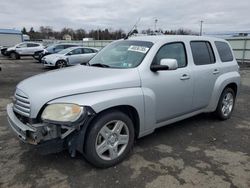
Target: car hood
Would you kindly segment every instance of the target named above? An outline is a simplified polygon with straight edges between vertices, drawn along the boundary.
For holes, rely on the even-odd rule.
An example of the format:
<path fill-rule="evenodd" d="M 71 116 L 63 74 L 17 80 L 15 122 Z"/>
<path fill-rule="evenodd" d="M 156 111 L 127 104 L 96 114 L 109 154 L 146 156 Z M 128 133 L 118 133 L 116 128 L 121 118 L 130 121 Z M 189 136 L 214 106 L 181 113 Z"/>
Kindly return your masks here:
<path fill-rule="evenodd" d="M 29 98 L 31 106 L 31 118 L 35 118 L 42 107 L 44 105 L 48 102 L 55 99 L 71 95 L 93 92 L 115 89 L 134 87 L 140 87 L 140 80 L 137 68 L 131 69 L 118 69 L 95 67 L 79 65 L 76 66 L 48 72 L 31 77 L 19 83 L 17 87 L 17 92 L 19 91 L 24 94 Z"/>
<path fill-rule="evenodd" d="M 11 51 L 17 49 L 14 47 L 11 47 L 7 48 L 7 51 Z"/>

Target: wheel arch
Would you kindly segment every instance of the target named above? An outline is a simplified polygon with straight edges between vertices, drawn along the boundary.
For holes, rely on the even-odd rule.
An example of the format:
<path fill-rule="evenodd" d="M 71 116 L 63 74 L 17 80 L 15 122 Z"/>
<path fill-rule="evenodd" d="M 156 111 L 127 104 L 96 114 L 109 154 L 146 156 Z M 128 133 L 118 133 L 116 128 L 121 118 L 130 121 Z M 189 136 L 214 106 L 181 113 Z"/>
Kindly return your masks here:
<path fill-rule="evenodd" d="M 230 72 L 225 74 L 221 76 L 217 79 L 214 87 L 212 96 L 210 102 L 210 103 L 205 112 L 212 112 L 216 110 L 219 100 L 219 99 L 225 88 L 229 87 L 235 91 L 235 95 L 237 96 L 238 94 L 240 83 L 240 77 L 239 73 L 235 71 L 236 72 Z"/>
<path fill-rule="evenodd" d="M 97 118 L 99 116 L 104 113 L 111 112 L 115 110 L 122 112 L 130 117 L 132 121 L 133 122 L 135 134 L 135 138 L 138 138 L 140 129 L 140 120 L 139 115 L 137 111 L 133 106 L 127 105 L 118 105 L 116 106 L 110 107 L 99 112 L 95 114 L 93 118 L 87 123 L 85 129 L 82 130 L 82 133 L 79 139 L 83 138 L 82 142 L 80 142 L 77 148 L 81 153 L 85 153 L 85 146 L 86 140 L 88 136 L 89 131 L 91 127 L 91 125 Z"/>

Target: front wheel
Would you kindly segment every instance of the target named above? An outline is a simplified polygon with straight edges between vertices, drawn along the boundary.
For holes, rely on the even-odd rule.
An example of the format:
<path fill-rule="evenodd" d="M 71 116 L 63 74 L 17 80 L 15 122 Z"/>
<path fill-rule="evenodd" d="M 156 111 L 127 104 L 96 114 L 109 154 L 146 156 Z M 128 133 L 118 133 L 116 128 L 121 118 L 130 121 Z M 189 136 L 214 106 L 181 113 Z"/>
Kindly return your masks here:
<path fill-rule="evenodd" d="M 86 159 L 95 166 L 101 168 L 105 168 L 110 167 L 117 164 L 127 157 L 133 145 L 134 141 L 134 128 L 132 120 L 125 114 L 119 111 L 109 111 L 99 115 L 95 121 L 92 124 L 87 136 L 86 143 L 85 147 Z"/>
<path fill-rule="evenodd" d="M 59 68 L 63 68 L 67 66 L 67 62 L 63 60 L 59 60 L 58 62 L 57 60 L 56 67 Z"/>
<path fill-rule="evenodd" d="M 13 52 L 10 53 L 10 58 L 13 59 L 20 59 L 20 57 L 17 53 Z"/>
<path fill-rule="evenodd" d="M 221 95 L 217 108 L 215 112 L 217 116 L 219 119 L 224 120 L 229 119 L 231 116 L 234 108 L 235 100 L 235 93 L 233 89 L 229 88 L 225 88 Z"/>

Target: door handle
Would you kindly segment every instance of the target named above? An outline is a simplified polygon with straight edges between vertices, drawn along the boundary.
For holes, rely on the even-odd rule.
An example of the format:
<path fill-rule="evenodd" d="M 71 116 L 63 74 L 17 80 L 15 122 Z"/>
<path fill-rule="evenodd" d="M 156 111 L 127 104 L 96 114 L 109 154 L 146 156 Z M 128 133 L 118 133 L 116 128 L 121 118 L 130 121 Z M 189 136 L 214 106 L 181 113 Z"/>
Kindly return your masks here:
<path fill-rule="evenodd" d="M 214 69 L 213 74 L 215 75 L 220 73 L 221 72 L 217 69 Z"/>
<path fill-rule="evenodd" d="M 180 79 L 182 80 L 186 80 L 190 79 L 190 76 L 186 74 L 183 74 Z"/>

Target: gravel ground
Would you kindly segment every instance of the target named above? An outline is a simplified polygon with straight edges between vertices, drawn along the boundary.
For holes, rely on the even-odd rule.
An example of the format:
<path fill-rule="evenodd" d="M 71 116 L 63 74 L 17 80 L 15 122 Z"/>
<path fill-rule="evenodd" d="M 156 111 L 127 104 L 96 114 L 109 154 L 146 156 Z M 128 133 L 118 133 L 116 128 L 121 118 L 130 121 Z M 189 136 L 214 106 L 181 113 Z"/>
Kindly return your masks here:
<path fill-rule="evenodd" d="M 242 80 L 242 85 L 234 113 L 230 120 L 222 122 L 215 119 L 209 114 L 202 114 L 157 130 L 152 134 L 137 141 L 133 150 L 129 158 L 117 166 L 107 169 L 102 170 L 94 168 L 86 162 L 80 154 L 72 159 L 66 151 L 61 153 L 42 156 L 25 144 L 21 143 L 8 127 L 5 108 L 6 104 L 10 102 L 17 83 L 27 77 L 38 74 L 47 70 L 30 58 L 22 58 L 22 60 L 10 60 L 0 56 L 0 65 L 2 68 L 0 75 L 0 187 L 102 187 L 143 187 L 150 188 L 155 187 L 159 188 L 164 187 L 217 187 L 221 188 L 232 187 L 240 187 L 245 188 L 250 187 L 250 118 L 249 114 L 250 104 L 250 69 L 241 70 Z"/>

